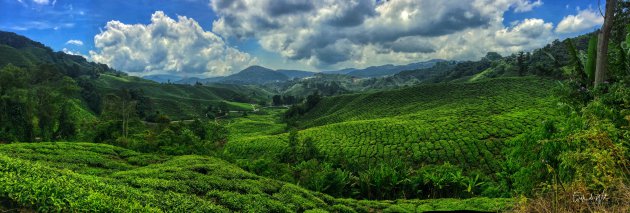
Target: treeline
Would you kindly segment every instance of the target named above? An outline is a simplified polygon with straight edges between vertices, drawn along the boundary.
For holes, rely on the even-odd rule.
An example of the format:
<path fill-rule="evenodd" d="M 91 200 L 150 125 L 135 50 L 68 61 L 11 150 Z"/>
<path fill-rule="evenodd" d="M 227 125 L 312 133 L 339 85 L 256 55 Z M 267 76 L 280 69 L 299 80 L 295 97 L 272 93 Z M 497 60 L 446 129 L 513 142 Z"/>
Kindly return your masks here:
<path fill-rule="evenodd" d="M 230 109 L 227 103 L 223 101 L 222 101 L 217 104 L 218 105 L 213 105 L 211 104 L 207 106 L 205 111 L 204 113 L 206 118 L 211 119 L 219 118 L 224 117 L 229 115 L 230 111 Z M 242 111 L 242 116 L 247 116 L 247 112 L 246 111 Z"/>
<path fill-rule="evenodd" d="M 303 115 L 312 109 L 320 102 L 322 98 L 320 94 L 316 92 L 306 97 L 308 98 L 302 103 L 292 105 L 284 114 L 284 118 L 290 126 L 295 126 L 292 124 L 292 120 L 298 116 Z"/>
<path fill-rule="evenodd" d="M 82 134 L 86 140 L 101 143 L 106 143 L 143 152 L 155 152 L 174 155 L 193 154 L 210 154 L 227 142 L 228 134 L 227 129 L 212 119 L 225 116 L 229 113 L 229 108 L 224 101 L 217 106 L 211 105 L 207 106 L 205 113 L 206 117 L 200 117 L 192 120 L 180 121 L 172 121 L 169 116 L 155 109 L 152 100 L 144 95 L 142 90 L 126 89 L 121 89 L 104 96 L 102 103 L 103 107 L 98 119 L 90 123 L 91 128 L 86 128 Z"/>
<path fill-rule="evenodd" d="M 0 69 L 0 141 L 6 142 L 23 141 L 44 141 L 70 139 L 74 137 L 76 130 L 73 113 L 76 102 L 71 99 L 78 93 L 79 89 L 74 79 L 62 74 L 54 65 L 41 65 L 29 68 L 20 68 L 12 65 L 8 65 Z"/>
<path fill-rule="evenodd" d="M 300 103 L 303 100 L 301 99 L 291 95 L 275 95 L 273 96 L 272 97 L 272 105 L 275 106 L 292 105 Z"/>
<path fill-rule="evenodd" d="M 82 71 L 77 64 L 70 67 L 58 64 L 41 64 L 36 66 L 20 67 L 9 64 L 0 69 L 0 134 L 0 141 L 7 142 L 16 142 L 71 140 L 75 139 L 78 130 L 76 126 L 79 119 L 83 119 L 85 114 L 91 114 L 88 112 L 81 114 L 84 102 L 94 113 L 100 113 L 102 100 L 101 96 L 89 79 L 110 68 L 99 69 L 94 66 L 94 71 Z"/>
<path fill-rule="evenodd" d="M 89 138 L 93 138 L 93 142 L 100 143 L 106 143 L 143 152 L 153 152 L 173 155 L 200 154 L 206 155 L 210 154 L 227 142 L 228 134 L 227 129 L 219 124 L 209 121 L 203 121 L 198 119 L 188 122 L 172 122 L 168 119 L 162 117 L 157 120 L 160 123 L 150 124 L 144 123 L 138 119 L 128 118 L 122 113 L 116 118 L 99 120 L 94 127 L 86 132 Z"/>

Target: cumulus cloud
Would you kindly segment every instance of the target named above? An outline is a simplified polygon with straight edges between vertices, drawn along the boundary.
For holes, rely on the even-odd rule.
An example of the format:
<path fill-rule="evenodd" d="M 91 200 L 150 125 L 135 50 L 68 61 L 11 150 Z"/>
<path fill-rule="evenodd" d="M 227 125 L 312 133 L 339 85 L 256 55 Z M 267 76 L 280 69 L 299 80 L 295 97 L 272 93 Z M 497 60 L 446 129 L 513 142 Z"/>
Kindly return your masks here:
<path fill-rule="evenodd" d="M 536 39 L 541 37 L 546 38 L 551 37 L 552 33 L 553 25 L 550 23 L 546 23 L 541 19 L 525 19 L 524 21 L 515 23 L 515 26 L 510 29 L 506 28 L 502 30 L 495 32 L 495 38 L 498 44 L 509 47 L 514 46 L 520 46 L 525 45 Z"/>
<path fill-rule="evenodd" d="M 486 54 L 482 51 L 490 50 L 504 53 L 516 49 L 525 49 L 540 41 L 547 41 L 552 34 L 552 25 L 541 20 L 524 20 L 516 26 L 506 27 L 502 24 L 504 13 L 511 10 L 515 12 L 525 12 L 543 4 L 540 0 L 472 0 L 468 1 L 454 0 L 393 0 L 387 1 L 365 0 L 326 0 L 318 1 L 296 0 L 211 0 L 210 5 L 219 18 L 213 22 L 213 31 L 226 38 L 256 38 L 263 49 L 278 53 L 284 58 L 301 62 L 317 67 L 369 66 L 381 63 L 403 63 L 439 57 L 449 59 L 477 59 Z M 476 49 L 462 48 L 468 46 L 477 46 L 478 42 L 489 46 Z M 288 5 L 292 5 L 300 11 L 287 10 Z M 496 36 L 504 42 L 494 41 Z M 507 41 L 514 38 L 519 41 Z"/>
<path fill-rule="evenodd" d="M 556 29 L 556 33 L 572 33 L 581 32 L 585 30 L 592 29 L 604 23 L 604 18 L 600 15 L 591 9 L 587 9 L 579 11 L 577 15 L 571 15 L 564 17 L 558 25 Z"/>
<path fill-rule="evenodd" d="M 75 39 L 71 40 L 70 40 L 66 42 L 66 45 L 71 45 L 82 46 L 83 44 L 83 42 L 79 40 L 73 40 Z"/>
<path fill-rule="evenodd" d="M 226 75 L 239 71 L 255 62 L 250 55 L 228 46 L 222 38 L 209 31 L 204 31 L 195 20 L 180 15 L 176 20 L 166 16 L 162 11 L 156 11 L 151 18 L 151 23 L 147 25 L 137 24 L 132 25 L 114 21 L 108 22 L 104 31 L 94 37 L 96 51 L 90 51 L 90 55 L 93 61 L 107 64 L 116 69 L 140 76 L 155 74 L 175 74 L 204 77 Z"/>

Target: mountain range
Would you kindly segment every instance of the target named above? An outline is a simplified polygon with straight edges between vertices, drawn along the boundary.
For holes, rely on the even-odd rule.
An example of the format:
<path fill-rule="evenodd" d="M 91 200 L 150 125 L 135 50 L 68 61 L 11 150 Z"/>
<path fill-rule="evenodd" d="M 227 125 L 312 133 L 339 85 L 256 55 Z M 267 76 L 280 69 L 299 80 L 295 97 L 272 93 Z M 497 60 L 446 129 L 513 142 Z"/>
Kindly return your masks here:
<path fill-rule="evenodd" d="M 403 71 L 423 69 L 432 67 L 439 62 L 443 62 L 446 60 L 437 59 L 433 59 L 428 61 L 414 63 L 403 65 L 394 65 L 390 64 L 378 66 L 373 66 L 362 69 L 352 68 L 348 68 L 340 70 L 318 72 L 298 70 L 274 70 L 260 66 L 251 66 L 237 73 L 228 76 L 205 78 L 196 78 L 198 77 L 184 78 L 178 77 L 174 75 L 154 75 L 146 76 L 143 78 L 159 82 L 170 82 L 180 84 L 191 84 L 200 83 L 204 84 L 211 83 L 251 84 L 264 84 L 278 82 L 284 82 L 290 80 L 311 77 L 318 73 L 329 74 L 339 74 L 359 78 L 371 78 L 389 76 L 397 74 Z"/>

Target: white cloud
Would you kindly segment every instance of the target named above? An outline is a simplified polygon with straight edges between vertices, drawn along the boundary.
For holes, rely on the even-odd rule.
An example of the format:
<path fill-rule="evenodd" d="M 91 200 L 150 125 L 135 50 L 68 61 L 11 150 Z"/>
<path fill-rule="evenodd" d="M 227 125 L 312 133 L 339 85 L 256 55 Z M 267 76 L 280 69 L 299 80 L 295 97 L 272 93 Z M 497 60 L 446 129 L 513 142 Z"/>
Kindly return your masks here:
<path fill-rule="evenodd" d="M 434 58 L 454 59 L 459 60 L 479 59 L 488 51 L 496 51 L 501 53 L 529 49 L 553 38 L 552 25 L 541 20 L 526 20 L 519 22 L 517 26 L 507 27 L 503 25 L 503 16 L 506 11 L 523 12 L 529 11 L 543 4 L 541 0 L 471 0 L 467 1 L 455 0 L 393 0 L 387 1 L 365 0 L 324 0 L 320 1 L 298 0 L 211 0 L 210 5 L 220 18 L 213 23 L 213 31 L 227 38 L 256 38 L 263 49 L 277 53 L 284 58 L 319 68 L 361 67 L 389 63 L 399 64 Z M 518 42 L 506 41 L 511 38 L 518 39 Z M 505 42 L 498 42 L 501 38 Z"/>
<path fill-rule="evenodd" d="M 88 57 L 82 54 L 78 51 L 73 51 L 69 49 L 65 48 L 63 48 L 62 51 L 63 52 L 67 54 L 72 55 L 81 56 L 87 59 L 88 59 Z"/>
<path fill-rule="evenodd" d="M 564 17 L 558 25 L 556 29 L 556 33 L 573 33 L 582 32 L 586 30 L 591 30 L 604 23 L 604 18 L 598 13 L 591 9 L 586 9 L 584 10 L 580 10 L 577 15 L 571 15 Z"/>
<path fill-rule="evenodd" d="M 47 5 L 55 6 L 57 2 L 57 0 L 27 0 L 29 1 L 23 0 L 17 0 L 17 2 L 21 4 L 23 6 L 29 8 L 27 7 L 32 7 L 39 8 L 42 6 L 49 6 Z"/>
<path fill-rule="evenodd" d="M 75 39 L 71 40 L 70 40 L 66 42 L 66 45 L 71 45 L 82 46 L 83 44 L 83 42 L 79 40 L 73 40 Z"/>
<path fill-rule="evenodd" d="M 47 5 L 49 4 L 49 0 L 33 0 L 34 3 L 41 5 Z"/>
<path fill-rule="evenodd" d="M 527 12 L 533 10 L 533 8 L 538 7 L 543 5 L 543 2 L 540 0 L 536 0 L 535 2 L 523 1 L 519 1 L 515 2 L 515 7 L 514 11 L 517 12 Z"/>
<path fill-rule="evenodd" d="M 541 37 L 546 38 L 552 37 L 552 33 L 553 25 L 550 23 L 546 23 L 541 19 L 525 19 L 524 21 L 516 23 L 511 29 L 507 28 L 495 32 L 495 36 L 494 37 L 497 43 L 503 46 L 509 47 L 525 45 Z"/>
<path fill-rule="evenodd" d="M 132 25 L 114 21 L 108 22 L 104 31 L 94 37 L 96 50 L 89 53 L 94 61 L 107 64 L 119 70 L 135 75 L 165 74 L 165 73 L 204 77 L 226 75 L 239 71 L 255 62 L 249 55 L 227 45 L 223 39 L 211 32 L 204 31 L 195 20 L 179 15 L 177 20 L 172 19 L 159 10 L 151 16 L 151 23 L 147 25 L 137 24 Z"/>

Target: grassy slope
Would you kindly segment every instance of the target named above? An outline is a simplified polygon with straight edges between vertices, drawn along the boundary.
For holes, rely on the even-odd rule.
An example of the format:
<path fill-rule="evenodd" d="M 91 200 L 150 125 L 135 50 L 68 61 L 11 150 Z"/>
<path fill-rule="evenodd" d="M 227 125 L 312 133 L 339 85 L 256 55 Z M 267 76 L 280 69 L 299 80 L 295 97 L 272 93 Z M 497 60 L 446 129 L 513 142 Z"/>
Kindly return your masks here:
<path fill-rule="evenodd" d="M 284 132 L 286 124 L 282 123 L 278 118 L 284 113 L 284 109 L 266 109 L 257 113 L 251 113 L 246 117 L 237 117 L 229 120 L 226 126 L 229 130 L 230 134 L 230 139 L 235 140 L 240 138 L 262 136 L 268 135 L 272 135 Z"/>
<path fill-rule="evenodd" d="M 464 200 L 443 199 L 439 200 L 360 201 L 348 199 L 337 199 L 326 195 L 305 190 L 297 186 L 254 175 L 247 172 L 222 160 L 210 157 L 194 156 L 161 156 L 150 154 L 143 154 L 109 145 L 88 143 L 41 143 L 0 145 L 0 189 L 0 210 L 15 208 L 28 208 L 39 211 L 100 212 L 160 212 L 164 211 L 185 212 L 228 212 L 232 211 L 253 212 L 292 212 L 310 210 L 322 210 L 334 212 L 372 212 L 376 211 L 395 212 L 411 212 L 431 210 L 447 210 L 460 209 L 496 211 L 508 208 L 512 203 L 512 199 L 495 199 L 479 198 Z"/>
<path fill-rule="evenodd" d="M 326 156 L 334 160 L 341 159 L 366 163 L 378 163 L 385 159 L 400 158 L 418 165 L 439 163 L 448 161 L 468 168 L 479 169 L 492 173 L 496 168 L 498 160 L 502 159 L 502 150 L 505 140 L 526 131 L 549 116 L 554 102 L 551 98 L 550 91 L 553 81 L 536 78 L 506 78 L 463 84 L 442 84 L 419 86 L 397 90 L 363 94 L 345 95 L 323 99 L 313 110 L 297 121 L 304 129 L 300 131 L 300 137 L 312 137 Z M 277 154 L 286 147 L 287 134 L 244 137 L 229 141 L 225 152 L 244 157 L 255 157 L 265 154 Z"/>
<path fill-rule="evenodd" d="M 127 76 L 123 77 L 118 77 L 111 75 L 101 75 L 96 81 L 96 85 L 105 93 L 109 93 L 121 88 L 134 89 L 140 89 L 155 103 L 157 110 L 168 115 L 177 120 L 182 119 L 189 119 L 200 116 L 209 104 L 217 105 L 220 101 L 226 101 L 232 110 L 252 110 L 251 105 L 232 101 L 236 97 L 243 95 L 230 89 L 222 87 L 199 86 L 172 84 L 162 84 L 140 78 Z"/>

